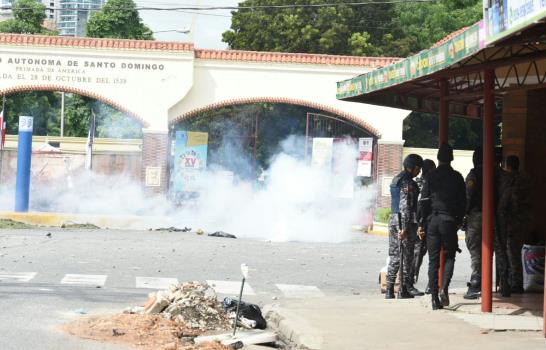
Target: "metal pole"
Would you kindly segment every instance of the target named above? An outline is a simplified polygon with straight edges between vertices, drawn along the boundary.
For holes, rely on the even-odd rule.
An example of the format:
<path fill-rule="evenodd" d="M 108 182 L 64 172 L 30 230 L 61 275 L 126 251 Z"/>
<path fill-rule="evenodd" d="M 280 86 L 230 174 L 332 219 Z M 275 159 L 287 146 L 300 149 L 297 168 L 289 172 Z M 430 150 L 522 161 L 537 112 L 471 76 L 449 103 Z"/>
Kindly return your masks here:
<path fill-rule="evenodd" d="M 253 147 L 254 167 L 254 176 L 258 175 L 257 174 L 257 146 L 258 142 L 259 122 L 259 109 L 256 113 L 255 120 L 254 143 Z"/>
<path fill-rule="evenodd" d="M 310 120 L 310 114 L 308 111 L 306 114 L 306 124 L 305 143 L 305 160 L 307 160 L 308 156 L 309 138 Z"/>
<path fill-rule="evenodd" d="M 233 325 L 233 336 L 235 336 L 236 332 L 237 322 L 239 314 L 243 291 L 245 282 L 245 278 L 243 278 L 242 281 L 238 302 L 236 310 L 236 314 Z"/>
<path fill-rule="evenodd" d="M 2 118 L 0 122 L 2 123 L 1 127 L 0 128 L 1 131 L 0 136 L 0 185 L 2 181 L 1 179 L 2 177 L 3 160 L 4 148 L 4 134 L 6 134 L 6 130 L 4 130 L 7 125 L 5 121 L 7 116 L 6 113 L 6 97 L 7 96 L 3 95 L 2 104 Z"/>
<path fill-rule="evenodd" d="M 65 93 L 63 92 L 61 92 L 61 116 L 60 133 L 60 137 L 64 137 L 64 125 L 65 107 Z"/>
<path fill-rule="evenodd" d="M 29 196 L 30 178 L 31 162 L 32 144 L 33 122 L 33 117 L 19 116 L 18 151 L 16 181 L 15 206 L 15 212 L 28 212 L 29 206 Z"/>
<path fill-rule="evenodd" d="M 484 107 L 483 130 L 483 182 L 482 187 L 483 191 L 482 206 L 483 217 L 482 226 L 482 275 L 481 286 L 482 291 L 481 308 L 482 312 L 492 312 L 492 272 L 494 211 L 494 141 L 493 135 L 494 117 L 494 97 L 493 93 L 494 85 L 494 71 L 490 69 L 484 70 Z"/>
<path fill-rule="evenodd" d="M 448 113 L 449 113 L 447 97 L 449 92 L 448 89 L 448 83 L 446 79 L 443 79 L 439 81 L 440 90 L 439 109 L 439 146 L 444 143 L 448 143 L 448 130 L 449 122 Z M 440 252 L 440 258 L 438 276 L 438 281 L 439 289 L 443 289 L 443 280 L 445 268 L 445 253 L 443 247 Z"/>

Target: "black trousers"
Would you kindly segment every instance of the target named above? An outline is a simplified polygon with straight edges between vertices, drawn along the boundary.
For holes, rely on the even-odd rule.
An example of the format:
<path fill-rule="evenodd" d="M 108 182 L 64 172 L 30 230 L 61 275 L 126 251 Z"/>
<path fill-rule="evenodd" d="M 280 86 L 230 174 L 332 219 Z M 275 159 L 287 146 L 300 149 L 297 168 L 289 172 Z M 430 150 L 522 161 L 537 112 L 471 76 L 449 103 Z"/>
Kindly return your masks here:
<path fill-rule="evenodd" d="M 441 248 L 443 248 L 445 253 L 445 265 L 443 287 L 447 292 L 454 270 L 455 256 L 458 246 L 458 239 L 457 232 L 458 226 L 454 218 L 447 215 L 439 214 L 434 214 L 429 217 L 428 222 L 427 247 L 429 255 L 429 270 L 428 270 L 430 289 L 432 294 L 438 294 L 438 274 Z"/>

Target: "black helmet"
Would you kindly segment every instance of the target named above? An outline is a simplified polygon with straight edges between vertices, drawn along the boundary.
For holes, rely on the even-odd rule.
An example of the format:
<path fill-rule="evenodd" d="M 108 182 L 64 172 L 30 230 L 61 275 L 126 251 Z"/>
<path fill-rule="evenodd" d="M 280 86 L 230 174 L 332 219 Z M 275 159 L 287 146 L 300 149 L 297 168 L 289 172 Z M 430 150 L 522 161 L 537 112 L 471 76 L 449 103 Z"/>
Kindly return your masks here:
<path fill-rule="evenodd" d="M 425 159 L 423 162 L 422 172 L 423 176 L 427 174 L 436 168 L 436 165 L 434 161 L 430 159 Z"/>
<path fill-rule="evenodd" d="M 410 154 L 404 159 L 403 164 L 404 168 L 408 168 L 412 169 L 417 166 L 418 167 L 422 168 L 423 164 L 423 158 L 420 156 L 416 154 Z"/>

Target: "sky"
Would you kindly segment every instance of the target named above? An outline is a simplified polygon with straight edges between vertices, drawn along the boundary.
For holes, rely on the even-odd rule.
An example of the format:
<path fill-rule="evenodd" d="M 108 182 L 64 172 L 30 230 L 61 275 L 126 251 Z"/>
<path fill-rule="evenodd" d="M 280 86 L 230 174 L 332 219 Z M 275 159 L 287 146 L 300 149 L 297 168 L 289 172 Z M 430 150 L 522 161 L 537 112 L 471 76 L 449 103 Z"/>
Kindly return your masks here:
<path fill-rule="evenodd" d="M 202 11 L 190 13 L 179 11 L 141 11 L 140 15 L 144 22 L 154 31 L 191 29 L 190 34 L 184 34 L 172 32 L 166 33 L 154 33 L 154 37 L 158 40 L 174 41 L 193 42 L 196 48 L 217 49 L 224 49 L 228 46 L 221 41 L 222 33 L 230 28 L 231 23 L 230 11 Z M 199 5 L 204 6 L 236 6 L 240 0 L 135 0 L 138 7 L 175 7 Z"/>

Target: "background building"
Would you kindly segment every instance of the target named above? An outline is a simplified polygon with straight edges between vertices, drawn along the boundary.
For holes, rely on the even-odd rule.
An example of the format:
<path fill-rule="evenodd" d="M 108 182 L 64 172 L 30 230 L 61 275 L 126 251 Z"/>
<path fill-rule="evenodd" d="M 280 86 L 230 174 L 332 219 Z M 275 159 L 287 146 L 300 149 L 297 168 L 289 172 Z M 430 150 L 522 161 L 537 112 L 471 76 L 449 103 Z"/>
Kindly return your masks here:
<path fill-rule="evenodd" d="M 56 0 L 57 15 L 56 19 L 57 25 L 60 35 L 67 36 L 85 36 L 86 24 L 91 14 L 96 10 L 100 10 L 106 1 L 104 0 Z"/>

